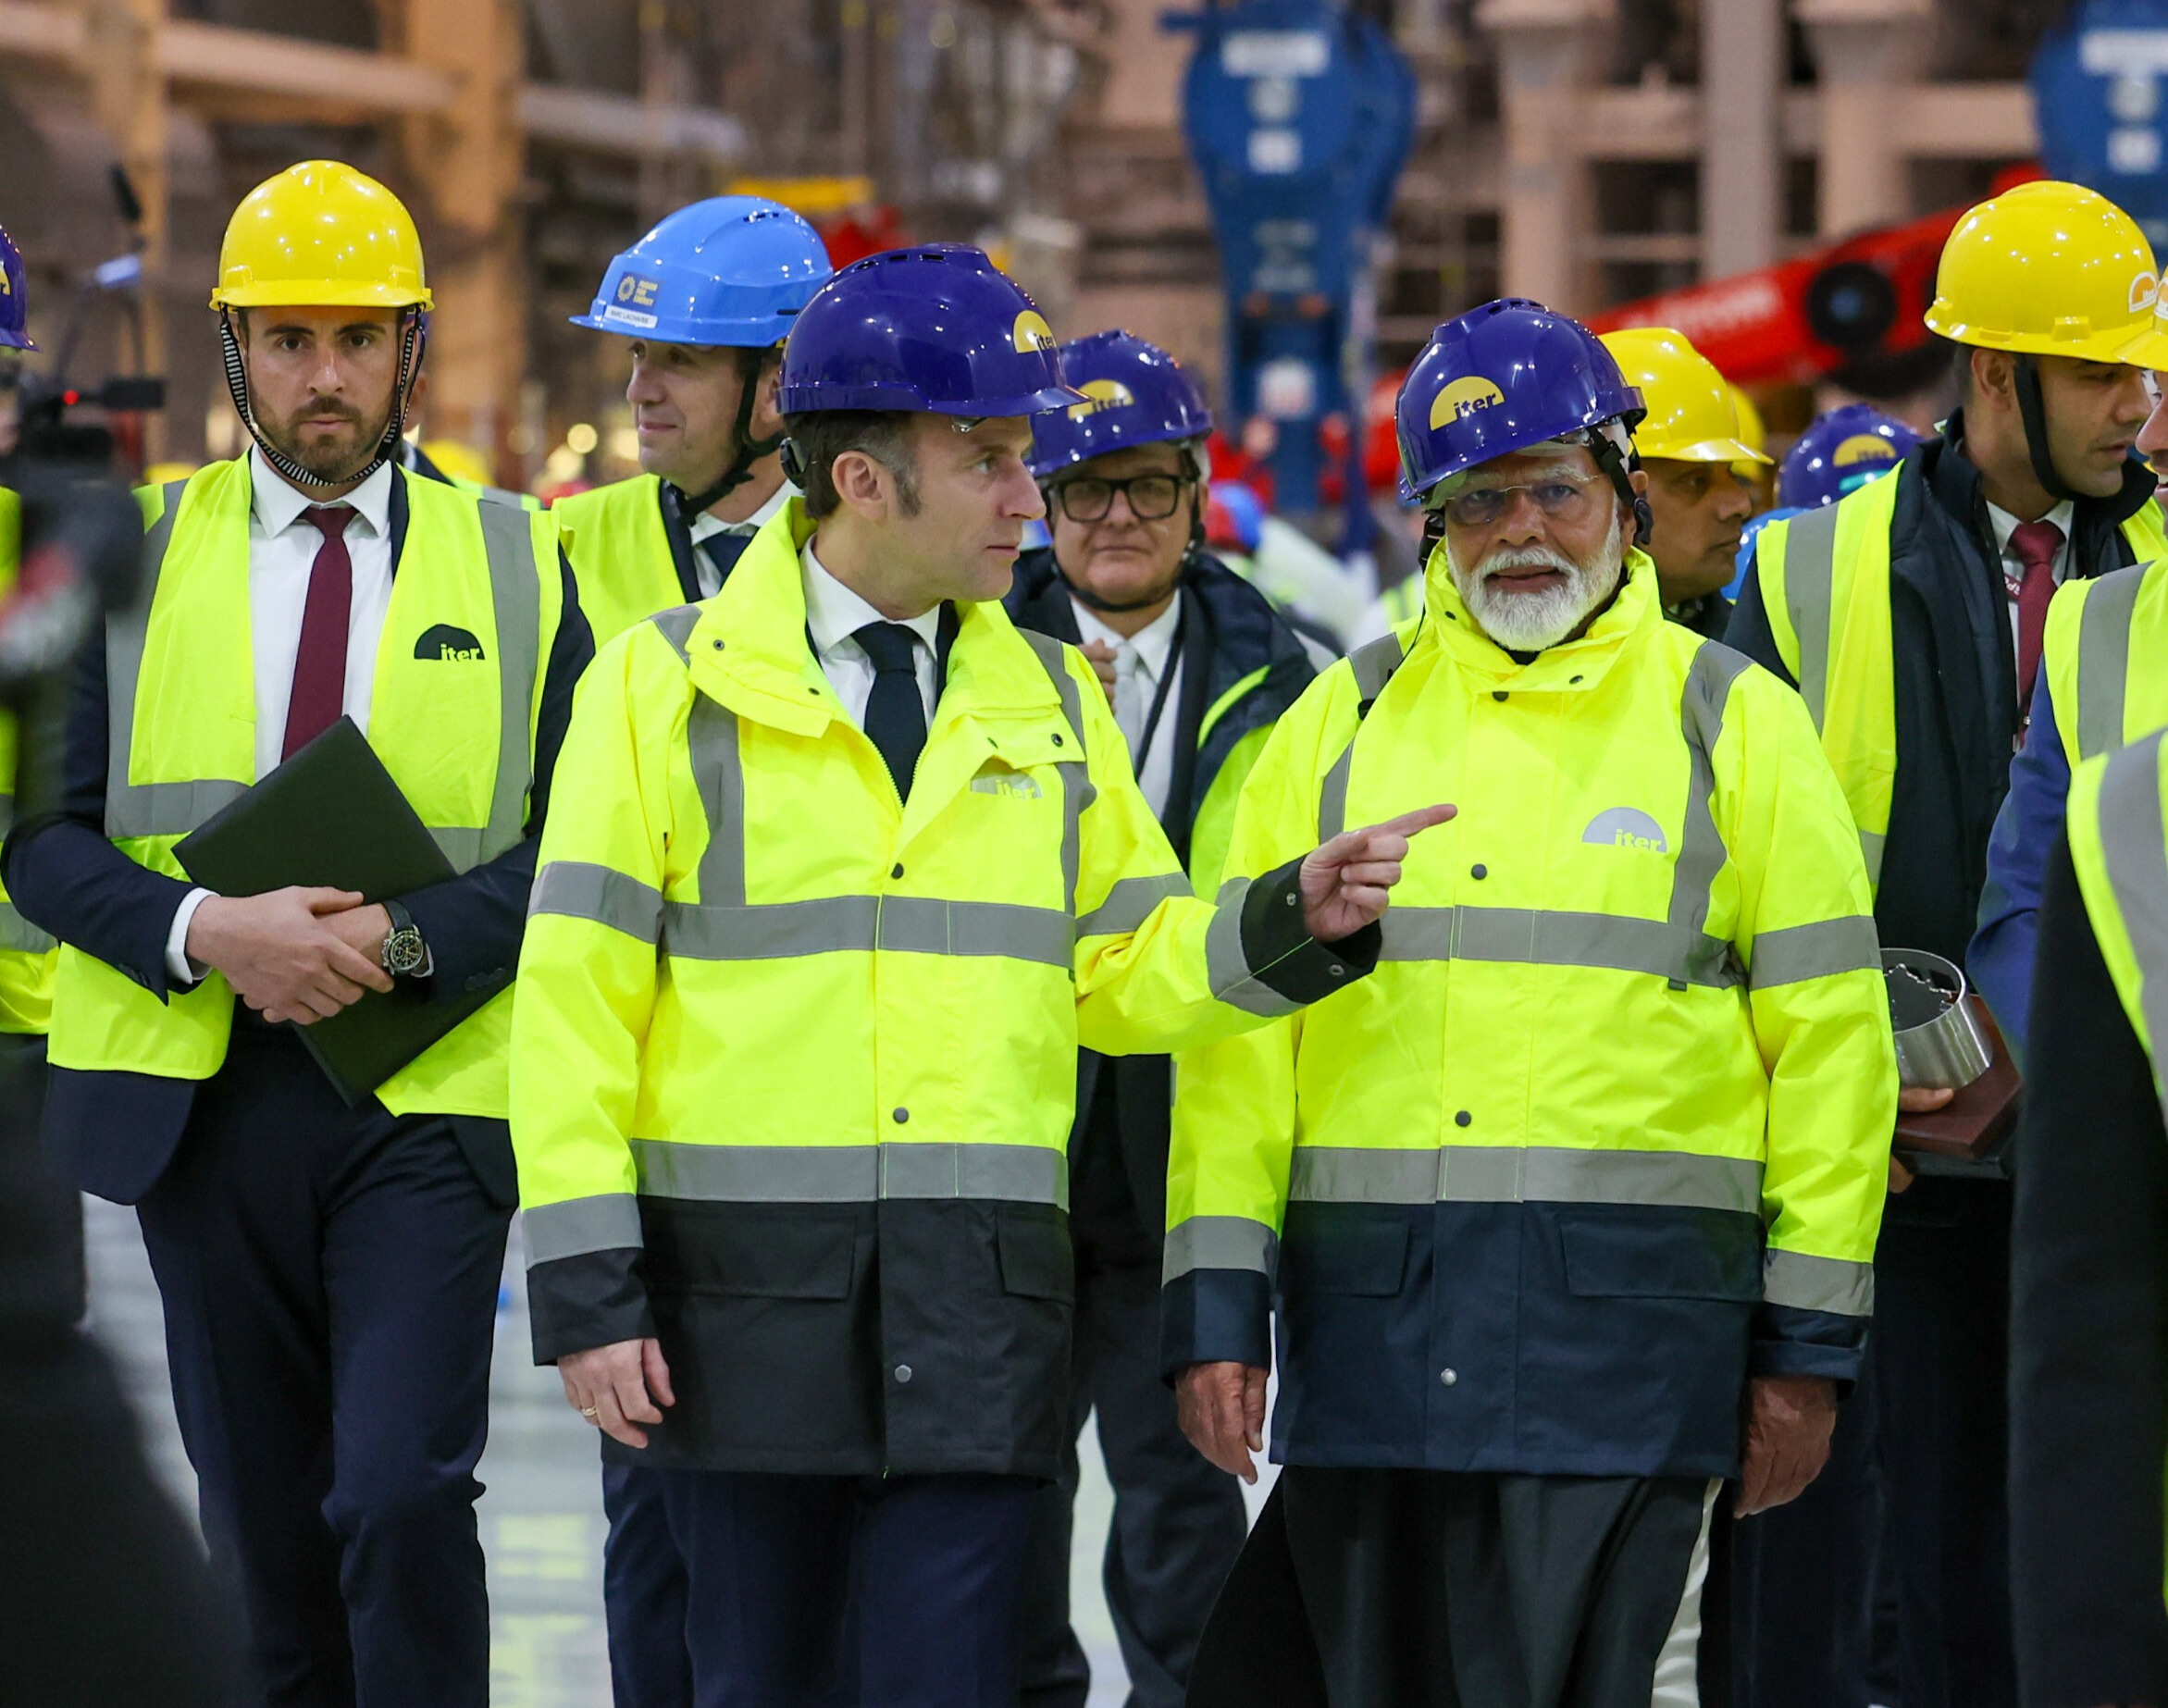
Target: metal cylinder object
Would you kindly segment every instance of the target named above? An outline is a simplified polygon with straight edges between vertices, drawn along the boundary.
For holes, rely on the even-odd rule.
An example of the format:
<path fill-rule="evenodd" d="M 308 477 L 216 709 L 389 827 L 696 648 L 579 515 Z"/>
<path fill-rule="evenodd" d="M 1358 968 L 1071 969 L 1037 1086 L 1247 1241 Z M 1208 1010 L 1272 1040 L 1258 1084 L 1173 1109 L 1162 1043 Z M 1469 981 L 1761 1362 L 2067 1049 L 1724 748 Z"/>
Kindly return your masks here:
<path fill-rule="evenodd" d="M 1986 1072 L 1992 1058 L 1967 1000 L 1970 991 L 1963 971 L 1949 960 L 1926 951 L 1899 948 L 1882 950 L 1883 970 L 1889 993 L 1901 1083 L 1908 1088 L 1960 1090 Z"/>

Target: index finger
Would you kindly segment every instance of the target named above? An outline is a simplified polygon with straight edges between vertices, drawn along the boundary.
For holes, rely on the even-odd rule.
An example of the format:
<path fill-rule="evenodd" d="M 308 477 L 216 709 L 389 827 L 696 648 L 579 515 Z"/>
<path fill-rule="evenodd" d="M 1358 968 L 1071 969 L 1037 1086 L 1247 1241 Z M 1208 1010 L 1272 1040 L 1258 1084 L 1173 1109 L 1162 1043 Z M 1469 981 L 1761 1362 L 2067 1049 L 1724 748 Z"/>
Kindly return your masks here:
<path fill-rule="evenodd" d="M 1406 812 L 1394 819 L 1371 827 L 1372 833 L 1382 832 L 1411 837 L 1421 831 L 1447 822 L 1457 815 L 1457 807 L 1444 802 Z"/>

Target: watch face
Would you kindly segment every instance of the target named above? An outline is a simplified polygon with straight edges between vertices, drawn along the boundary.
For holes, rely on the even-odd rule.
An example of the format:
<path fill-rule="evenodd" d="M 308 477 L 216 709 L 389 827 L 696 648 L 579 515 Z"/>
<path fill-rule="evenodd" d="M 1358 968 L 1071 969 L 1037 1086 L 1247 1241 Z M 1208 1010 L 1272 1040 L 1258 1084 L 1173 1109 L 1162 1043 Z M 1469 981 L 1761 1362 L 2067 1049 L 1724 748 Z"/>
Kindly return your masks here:
<path fill-rule="evenodd" d="M 386 941 L 383 952 L 383 961 L 386 971 L 396 976 L 407 976 L 418 970 L 426 957 L 423 940 L 418 929 L 409 927 L 392 933 Z"/>

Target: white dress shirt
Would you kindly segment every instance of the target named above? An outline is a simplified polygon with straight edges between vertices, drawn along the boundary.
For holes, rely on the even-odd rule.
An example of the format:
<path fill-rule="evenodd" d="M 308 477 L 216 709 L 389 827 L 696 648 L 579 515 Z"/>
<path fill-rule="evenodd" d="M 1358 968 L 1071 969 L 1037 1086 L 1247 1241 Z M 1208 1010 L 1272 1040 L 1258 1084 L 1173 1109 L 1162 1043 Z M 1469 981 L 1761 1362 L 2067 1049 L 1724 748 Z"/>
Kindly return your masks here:
<path fill-rule="evenodd" d="M 707 551 L 699 549 L 704 540 L 725 534 L 750 538 L 783 509 L 789 500 L 801 494 L 787 478 L 751 515 L 737 523 L 725 523 L 709 512 L 702 512 L 688 525 L 695 567 L 701 598 L 712 598 L 721 590 L 723 576 Z"/>
<path fill-rule="evenodd" d="M 1071 597 L 1083 641 L 1103 641 L 1116 651 L 1117 687 L 1113 700 L 1116 719 L 1130 749 L 1139 786 L 1157 817 L 1164 813 L 1171 786 L 1178 705 L 1182 692 L 1182 659 L 1171 650 L 1181 618 L 1182 597 L 1179 588 L 1166 611 L 1133 637 L 1124 637 L 1107 625 L 1099 615 Z M 1165 679 L 1165 701 L 1148 748 L 1139 751 L 1153 704 Z"/>
<path fill-rule="evenodd" d="M 2021 645 L 2018 592 L 2025 571 L 2024 562 L 2011 543 L 2013 535 L 2021 523 L 2017 517 L 1988 501 L 1987 507 L 2001 556 L 2005 583 L 2014 657 Z M 2052 563 L 2051 573 L 2055 586 L 2061 586 L 2070 574 L 2072 559 L 2073 502 L 2065 499 L 2039 519 L 2059 527 L 2063 538 Z M 2033 684 L 2019 682 L 2018 692 L 2021 702 L 2029 701 Z"/>
<path fill-rule="evenodd" d="M 381 466 L 342 499 L 313 500 L 269 467 L 253 446 L 248 456 L 254 495 L 249 530 L 249 597 L 255 712 L 254 774 L 259 781 L 279 764 L 312 568 L 325 538 L 304 512 L 331 504 L 353 507 L 344 536 L 353 576 L 342 709 L 365 734 L 368 726 L 377 654 L 393 586 L 390 514 L 393 471 Z M 197 887 L 181 902 L 168 934 L 167 973 L 185 984 L 203 976 L 184 954 L 188 930 L 196 909 L 212 892 Z"/>
<path fill-rule="evenodd" d="M 853 637 L 864 625 L 892 621 L 827 571 L 818 561 L 810 538 L 801 552 L 801 575 L 810 630 L 818 662 L 853 724 L 863 730 L 867 706 L 876 675 L 873 662 Z M 937 647 L 941 606 L 900 624 L 912 632 L 920 643 L 913 649 L 921 696 L 930 733 L 937 694 Z"/>

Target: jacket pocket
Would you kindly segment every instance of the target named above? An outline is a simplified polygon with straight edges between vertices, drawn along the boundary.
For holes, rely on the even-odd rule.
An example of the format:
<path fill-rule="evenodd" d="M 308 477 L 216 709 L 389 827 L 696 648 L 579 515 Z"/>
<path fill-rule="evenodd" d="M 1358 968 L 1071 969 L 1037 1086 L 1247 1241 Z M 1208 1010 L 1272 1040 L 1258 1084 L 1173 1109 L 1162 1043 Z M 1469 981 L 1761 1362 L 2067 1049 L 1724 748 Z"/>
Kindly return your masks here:
<path fill-rule="evenodd" d="M 1073 1303 L 1074 1294 L 1073 1252 L 1066 1226 L 1058 1220 L 1004 1209 L 997 1216 L 997 1243 L 1003 1291 L 1016 1296 Z"/>
<path fill-rule="evenodd" d="M 1697 1299 L 1746 1305 L 1761 1300 L 1760 1231 L 1747 1218 L 1640 1209 L 1564 1213 L 1557 1218 L 1568 1291 L 1576 1296 Z"/>
<path fill-rule="evenodd" d="M 1315 1293 L 1373 1297 L 1396 1296 L 1403 1289 L 1410 1233 L 1406 1221 L 1336 1217 L 1311 1220 L 1283 1244 L 1282 1255 L 1282 1282 L 1289 1293 Z"/>
<path fill-rule="evenodd" d="M 647 1270 L 657 1291 L 800 1300 L 844 1300 L 850 1294 L 857 1231 L 856 1217 L 762 1207 L 753 1215 L 745 1214 L 746 1207 L 677 1207 L 668 1218 L 648 1218 Z"/>

